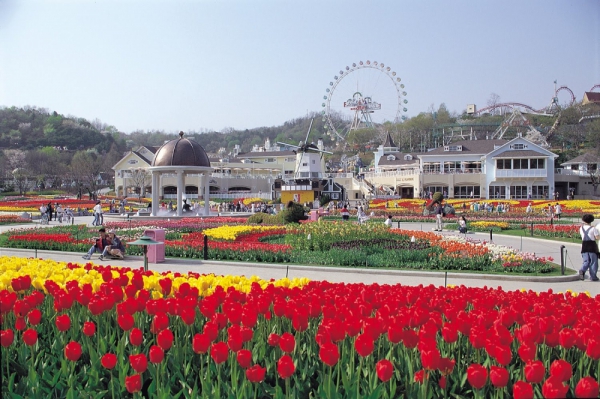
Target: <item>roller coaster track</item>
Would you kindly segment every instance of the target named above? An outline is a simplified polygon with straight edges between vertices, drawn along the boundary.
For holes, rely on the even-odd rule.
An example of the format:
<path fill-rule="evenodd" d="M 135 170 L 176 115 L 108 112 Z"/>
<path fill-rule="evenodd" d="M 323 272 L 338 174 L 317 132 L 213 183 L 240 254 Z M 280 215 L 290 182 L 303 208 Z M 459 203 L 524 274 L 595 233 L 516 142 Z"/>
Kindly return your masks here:
<path fill-rule="evenodd" d="M 511 109 L 521 108 L 524 112 L 528 113 L 543 114 L 541 115 L 555 114 L 556 112 L 560 112 L 560 106 L 558 103 L 558 93 L 565 90 L 570 96 L 570 100 L 569 105 L 574 105 L 576 98 L 572 90 L 566 86 L 562 86 L 557 88 L 549 106 L 541 109 L 536 109 L 526 104 L 515 102 L 511 102 L 496 104 L 481 109 L 475 112 L 475 114 L 480 114 L 500 108 L 513 108 Z M 596 85 L 591 89 L 600 88 L 600 85 Z"/>

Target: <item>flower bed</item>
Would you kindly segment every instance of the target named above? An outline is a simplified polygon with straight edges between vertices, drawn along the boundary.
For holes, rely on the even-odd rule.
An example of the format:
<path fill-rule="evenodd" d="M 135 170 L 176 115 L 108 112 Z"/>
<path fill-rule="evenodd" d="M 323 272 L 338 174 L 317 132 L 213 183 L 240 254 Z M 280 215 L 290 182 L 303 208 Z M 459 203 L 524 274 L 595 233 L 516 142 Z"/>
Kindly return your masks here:
<path fill-rule="evenodd" d="M 78 265 L 20 258 L 0 258 L 1 372 L 2 392 L 9 396 L 34 396 L 56 397 L 145 395 L 155 397 L 361 397 L 384 398 L 411 397 L 431 398 L 446 397 L 598 397 L 600 340 L 594 336 L 600 325 L 594 316 L 598 300 L 587 295 L 543 293 L 483 288 L 353 284 L 280 280 L 272 282 L 237 277 L 164 274 L 106 266 Z"/>
<path fill-rule="evenodd" d="M 0 225 L 13 224 L 24 224 L 31 223 L 31 219 L 25 218 L 15 215 L 0 215 Z"/>

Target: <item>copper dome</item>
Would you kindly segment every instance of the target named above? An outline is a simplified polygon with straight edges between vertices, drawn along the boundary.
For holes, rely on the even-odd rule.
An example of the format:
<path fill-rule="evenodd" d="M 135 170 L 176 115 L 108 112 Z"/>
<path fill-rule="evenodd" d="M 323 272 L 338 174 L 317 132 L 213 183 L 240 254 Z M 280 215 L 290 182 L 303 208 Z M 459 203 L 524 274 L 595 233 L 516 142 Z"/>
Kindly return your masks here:
<path fill-rule="evenodd" d="M 183 137 L 184 133 L 180 132 L 179 134 L 180 138 L 169 141 L 161 146 L 156 153 L 151 166 L 191 166 L 210 167 L 210 161 L 205 151 L 201 145 L 195 141 Z"/>

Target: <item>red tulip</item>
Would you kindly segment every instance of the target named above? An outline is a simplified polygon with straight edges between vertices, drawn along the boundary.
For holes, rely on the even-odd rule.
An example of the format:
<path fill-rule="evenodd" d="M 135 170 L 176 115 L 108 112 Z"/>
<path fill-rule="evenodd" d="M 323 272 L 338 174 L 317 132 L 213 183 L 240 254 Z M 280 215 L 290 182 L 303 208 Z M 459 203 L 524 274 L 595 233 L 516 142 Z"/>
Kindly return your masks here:
<path fill-rule="evenodd" d="M 244 341 L 240 331 L 239 330 L 235 331 L 231 330 L 229 334 L 227 342 L 228 346 L 232 352 L 236 352 L 240 350 L 242 348 Z"/>
<path fill-rule="evenodd" d="M 424 382 L 425 370 L 420 370 L 414 373 L 414 381 L 421 384 Z"/>
<path fill-rule="evenodd" d="M 171 291 L 172 285 L 172 280 L 169 278 L 164 278 L 159 280 L 159 285 L 161 286 L 162 292 L 165 297 L 169 295 Z"/>
<path fill-rule="evenodd" d="M 393 375 L 394 371 L 394 367 L 392 363 L 390 361 L 386 359 L 381 359 L 376 365 L 376 372 L 379 378 L 382 382 L 386 382 L 390 380 Z"/>
<path fill-rule="evenodd" d="M 242 349 L 238 351 L 237 350 L 236 358 L 238 363 L 243 369 L 247 369 L 251 365 L 252 357 L 252 352 L 246 349 Z"/>
<path fill-rule="evenodd" d="M 523 362 L 526 362 L 534 360 L 536 356 L 537 348 L 536 344 L 522 343 L 518 350 L 518 353 L 520 357 Z"/>
<path fill-rule="evenodd" d="M 91 337 L 94 335 L 96 331 L 96 327 L 94 323 L 92 322 L 86 321 L 83 326 L 82 331 L 86 336 Z"/>
<path fill-rule="evenodd" d="M 524 374 L 527 381 L 533 383 L 541 383 L 544 378 L 546 370 L 542 362 L 538 360 L 539 361 L 530 361 L 525 365 L 524 370 Z"/>
<path fill-rule="evenodd" d="M 566 361 L 561 359 L 556 359 L 551 365 L 549 371 L 551 376 L 565 382 L 569 381 L 573 375 L 572 371 L 572 367 L 570 363 Z"/>
<path fill-rule="evenodd" d="M 361 334 L 356 338 L 355 343 L 355 349 L 361 357 L 367 357 L 373 352 L 374 348 L 374 343 L 373 338 L 365 334 Z"/>
<path fill-rule="evenodd" d="M 169 319 L 166 313 L 162 312 L 156 314 L 155 315 L 152 322 L 151 328 L 151 332 L 156 334 L 157 333 L 169 327 Z"/>
<path fill-rule="evenodd" d="M 35 326 L 39 324 L 41 320 L 42 314 L 40 310 L 36 308 L 37 309 L 33 309 L 28 313 L 27 317 L 30 325 Z"/>
<path fill-rule="evenodd" d="M 82 354 L 82 350 L 81 346 L 78 342 L 72 341 L 65 346 L 64 350 L 64 354 L 67 359 L 71 361 L 76 361 L 80 358 Z"/>
<path fill-rule="evenodd" d="M 216 364 L 220 364 L 226 361 L 228 357 L 229 353 L 229 349 L 226 343 L 224 342 L 217 342 L 211 346 L 210 354 L 213 360 Z"/>
<path fill-rule="evenodd" d="M 174 337 L 174 335 L 171 330 L 167 328 L 159 332 L 157 336 L 157 344 L 165 351 L 170 349 L 173 343 Z"/>
<path fill-rule="evenodd" d="M 104 368 L 109 369 L 109 370 L 114 368 L 115 367 L 117 362 L 117 358 L 115 354 L 110 353 L 106 353 L 101 359 L 101 363 Z"/>
<path fill-rule="evenodd" d="M 449 343 L 453 343 L 457 341 L 458 337 L 458 330 L 454 324 L 452 323 L 445 323 L 443 327 L 442 328 L 442 336 L 445 342 Z"/>
<path fill-rule="evenodd" d="M 58 330 L 62 332 L 69 330 L 71 323 L 70 317 L 66 314 L 64 314 L 56 317 L 55 323 Z"/>
<path fill-rule="evenodd" d="M 292 359 L 289 355 L 284 355 L 277 361 L 277 370 L 279 375 L 282 379 L 286 379 L 290 377 L 294 374 L 295 370 L 295 366 Z"/>
<path fill-rule="evenodd" d="M 437 348 L 433 348 L 429 350 L 421 350 L 421 362 L 424 369 L 429 370 L 434 370 L 439 368 L 441 358 L 439 350 Z"/>
<path fill-rule="evenodd" d="M 338 361 L 340 356 L 338 346 L 333 343 L 329 342 L 324 344 L 320 347 L 319 356 L 322 362 L 332 368 Z"/>
<path fill-rule="evenodd" d="M 446 376 L 441 376 L 438 383 L 439 387 L 445 390 L 447 385 L 447 380 Z"/>
<path fill-rule="evenodd" d="M 439 366 L 438 367 L 442 375 L 447 375 L 451 374 L 454 368 L 456 363 L 454 359 L 448 358 L 441 358 L 439 362 Z"/>
<path fill-rule="evenodd" d="M 291 334 L 287 332 L 283 334 L 282 334 L 279 341 L 279 346 L 282 351 L 286 353 L 291 353 L 294 351 L 295 345 L 295 337 Z"/>
<path fill-rule="evenodd" d="M 134 328 L 130 331 L 129 336 L 129 340 L 131 344 L 135 346 L 139 346 L 142 344 L 143 340 L 143 334 L 141 330 L 137 328 Z"/>
<path fill-rule="evenodd" d="M 182 309 L 181 310 L 179 314 L 179 315 L 183 322 L 188 326 L 194 324 L 196 315 L 196 312 L 194 308 L 191 308 L 187 307 Z"/>
<path fill-rule="evenodd" d="M 157 364 L 161 363 L 164 359 L 165 354 L 163 349 L 159 346 L 155 345 L 152 345 L 149 350 L 149 359 L 151 363 Z"/>
<path fill-rule="evenodd" d="M 508 384 L 509 376 L 508 370 L 502 367 L 495 366 L 491 366 L 489 376 L 490 376 L 490 380 L 493 386 L 497 388 L 504 388 Z"/>
<path fill-rule="evenodd" d="M 587 376 L 581 379 L 578 383 L 575 389 L 575 396 L 578 398 L 598 398 L 600 395 L 600 390 L 598 382 L 592 377 Z"/>
<path fill-rule="evenodd" d="M 267 341 L 270 346 L 278 346 L 279 344 L 280 336 L 274 333 L 272 333 L 268 336 L 268 340 Z"/>
<path fill-rule="evenodd" d="M 575 345 L 577 338 L 576 334 L 575 333 L 572 329 L 568 328 L 563 328 L 559 333 L 559 343 L 563 348 L 568 349 L 569 349 Z"/>
<path fill-rule="evenodd" d="M 549 399 L 558 398 L 565 398 L 567 393 L 569 390 L 569 385 L 567 385 L 562 381 L 554 376 L 550 376 L 544 383 L 542 386 L 542 393 L 544 397 Z"/>
<path fill-rule="evenodd" d="M 260 382 L 264 381 L 265 376 L 266 372 L 266 368 L 261 367 L 257 364 L 255 364 L 255 365 L 246 369 L 246 377 L 250 382 L 255 383 L 260 383 Z"/>
<path fill-rule="evenodd" d="M 133 374 L 135 375 L 125 377 L 125 385 L 128 392 L 133 394 L 134 393 L 141 391 L 142 386 L 141 375 L 139 374 Z"/>
<path fill-rule="evenodd" d="M 517 381 L 513 386 L 513 399 L 534 399 L 534 391 L 532 385 L 524 381 Z"/>
<path fill-rule="evenodd" d="M 487 381 L 488 374 L 487 369 L 483 366 L 479 364 L 475 363 L 470 365 L 467 370 L 467 378 L 471 386 L 475 389 L 481 389 L 486 385 Z"/>
<path fill-rule="evenodd" d="M 192 347 L 195 353 L 202 354 L 206 353 L 209 349 L 210 347 L 211 341 L 207 335 L 205 334 L 200 334 L 198 333 L 194 335 L 192 343 Z"/>
<path fill-rule="evenodd" d="M 134 319 L 132 315 L 127 313 L 122 313 L 124 314 L 119 314 L 117 317 L 117 321 L 120 328 L 124 331 L 128 331 L 132 329 L 134 325 Z"/>
<path fill-rule="evenodd" d="M 7 330 L 1 330 L 0 333 L 0 344 L 4 347 L 9 347 L 14 341 L 14 334 L 13 330 L 9 329 L 5 329 Z"/>
<path fill-rule="evenodd" d="M 600 339 L 595 338 L 591 337 L 588 341 L 586 349 L 586 355 L 594 360 L 599 360 L 600 358 Z"/>
<path fill-rule="evenodd" d="M 26 326 L 25 318 L 18 316 L 15 321 L 15 330 L 20 331 L 21 331 L 25 330 Z"/>
<path fill-rule="evenodd" d="M 147 370 L 147 358 L 145 354 L 138 354 L 134 355 L 129 355 L 129 359 L 131 366 L 136 372 L 141 374 L 142 373 Z"/>
<path fill-rule="evenodd" d="M 24 343 L 27 345 L 32 346 L 37 342 L 38 336 L 37 331 L 33 329 L 27 329 L 27 330 L 23 332 L 22 338 Z"/>

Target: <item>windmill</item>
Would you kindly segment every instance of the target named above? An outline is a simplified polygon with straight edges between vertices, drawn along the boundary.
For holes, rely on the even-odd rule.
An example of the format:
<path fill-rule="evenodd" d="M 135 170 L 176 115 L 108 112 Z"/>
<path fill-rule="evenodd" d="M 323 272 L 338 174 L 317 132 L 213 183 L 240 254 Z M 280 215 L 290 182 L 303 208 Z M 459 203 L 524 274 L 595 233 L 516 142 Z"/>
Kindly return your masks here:
<path fill-rule="evenodd" d="M 318 146 L 313 143 L 308 144 L 308 140 L 314 119 L 312 119 L 304 141 L 299 142 L 298 146 L 281 142 L 277 142 L 277 144 L 288 147 L 295 148 L 296 155 L 296 159 L 294 175 L 294 179 L 297 183 L 302 181 L 305 182 L 312 180 L 321 180 L 323 172 L 323 164 L 322 162 L 323 154 L 333 154 L 322 149 L 322 142 L 320 141 Z"/>

